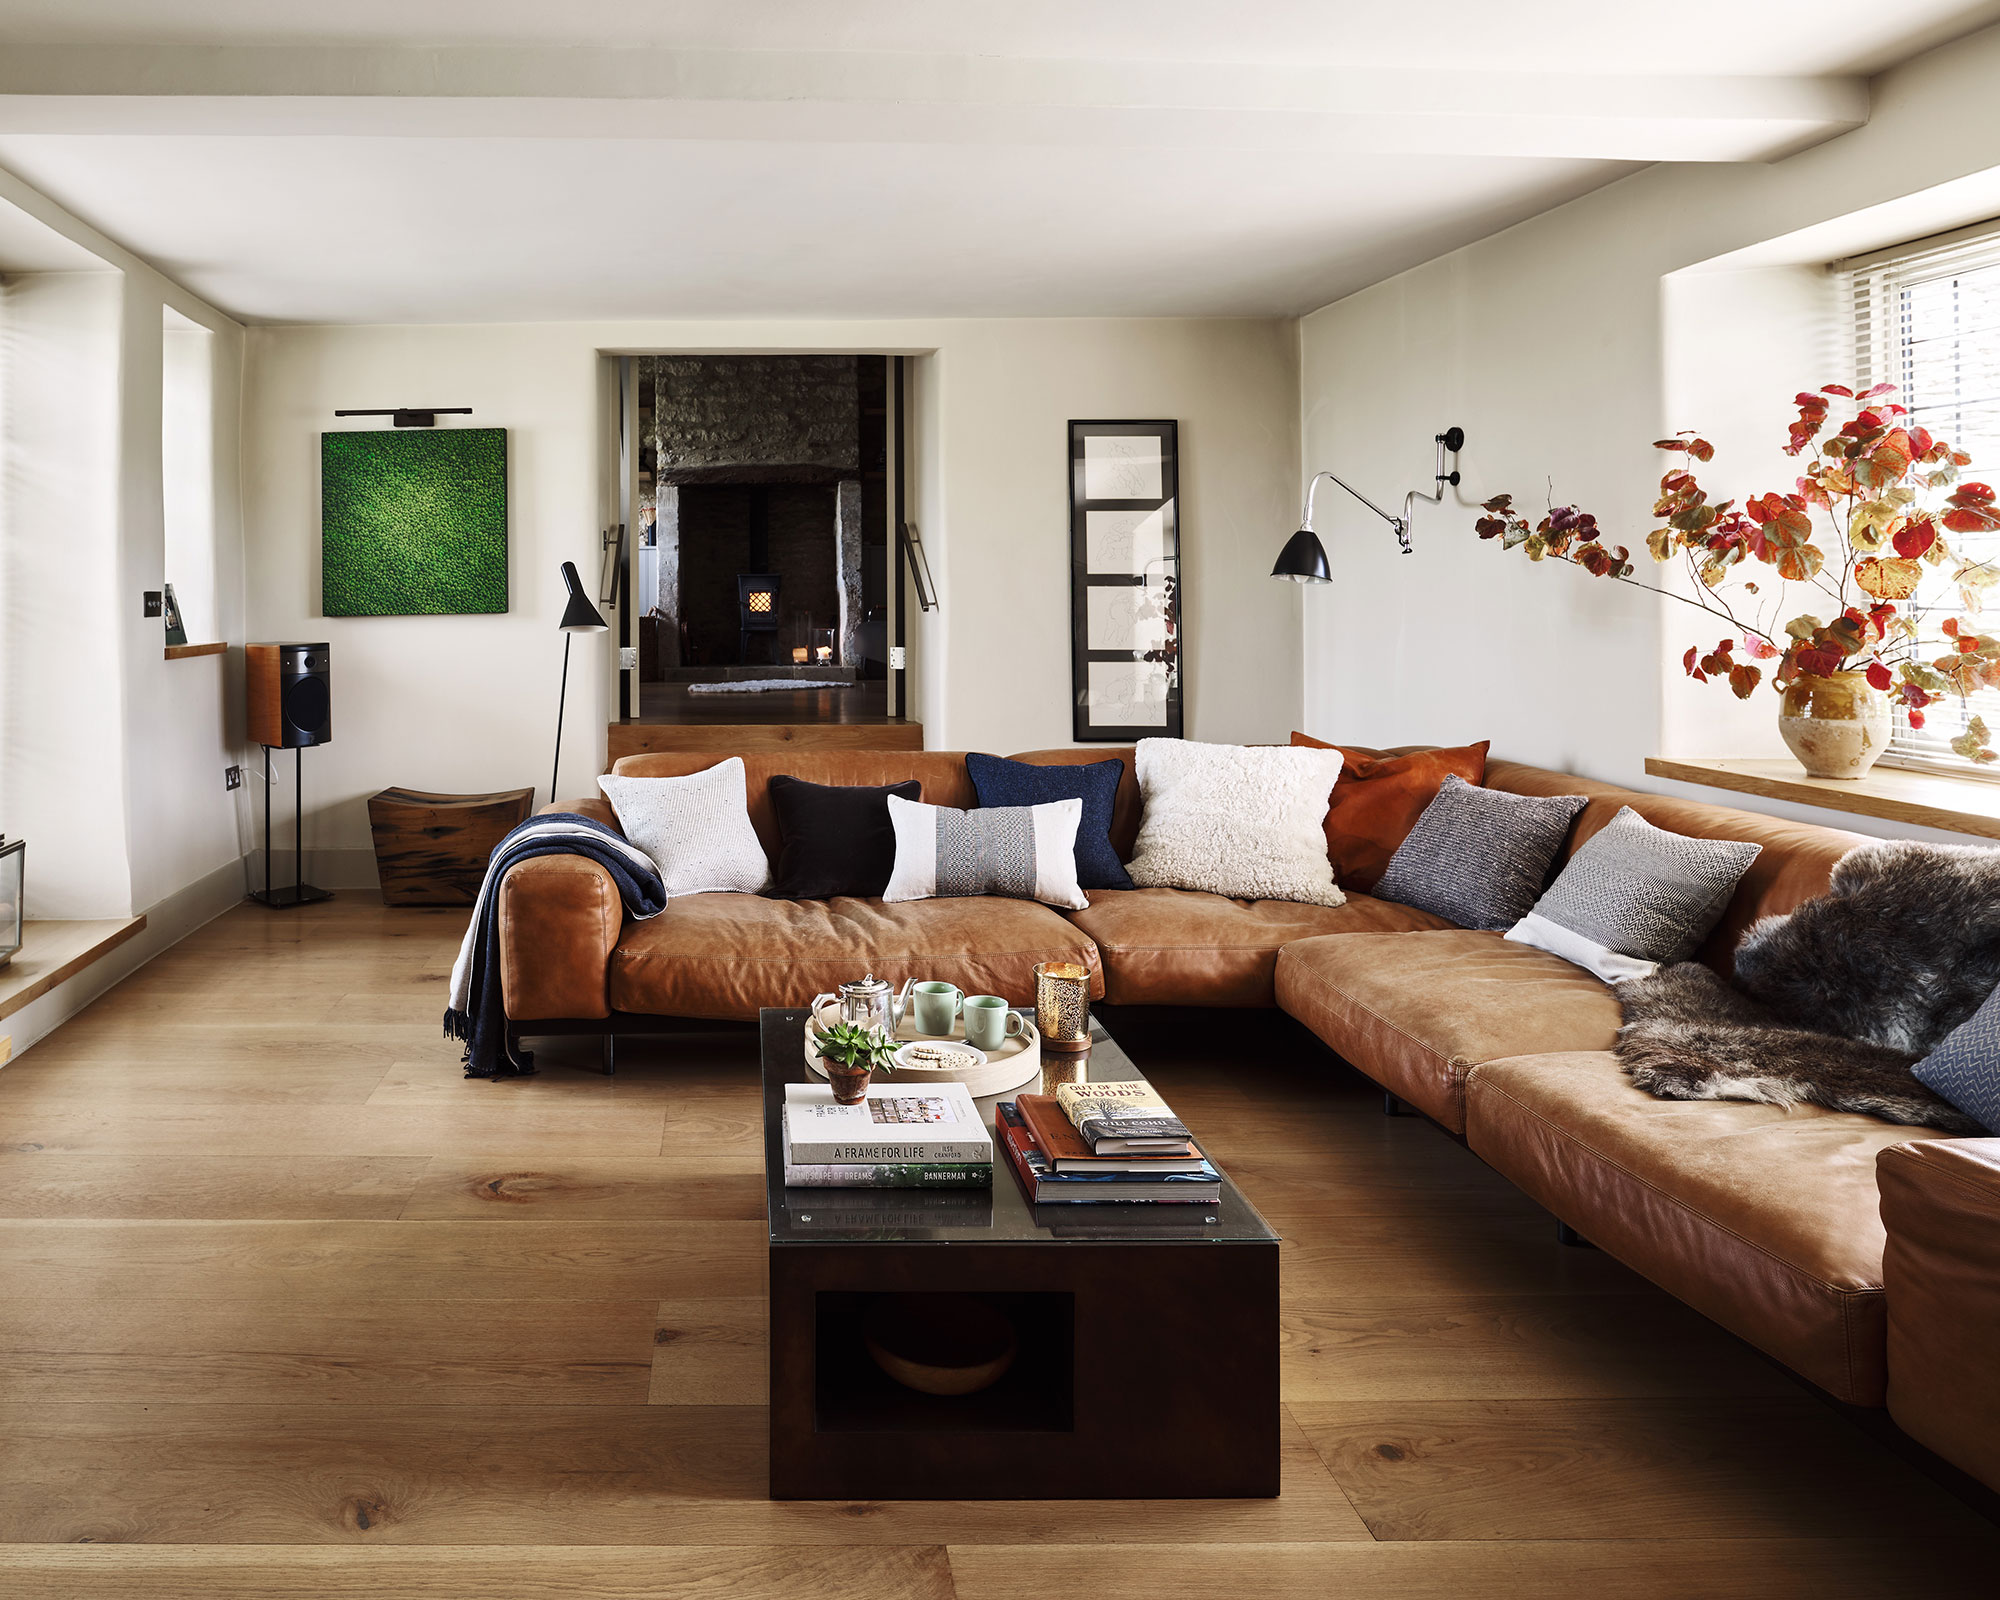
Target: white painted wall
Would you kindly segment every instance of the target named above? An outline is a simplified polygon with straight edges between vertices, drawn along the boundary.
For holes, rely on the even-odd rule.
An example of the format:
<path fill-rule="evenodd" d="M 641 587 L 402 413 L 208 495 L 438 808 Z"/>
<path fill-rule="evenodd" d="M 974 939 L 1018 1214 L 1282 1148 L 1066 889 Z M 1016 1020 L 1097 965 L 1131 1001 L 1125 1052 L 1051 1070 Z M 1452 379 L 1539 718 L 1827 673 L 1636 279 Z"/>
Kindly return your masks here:
<path fill-rule="evenodd" d="M 16 1052 L 76 1010 L 116 971 L 126 971 L 241 898 L 241 813 L 222 776 L 236 754 L 240 668 L 227 657 L 167 662 L 162 621 L 143 617 L 142 592 L 161 588 L 166 570 L 162 459 L 163 322 L 167 311 L 208 331 L 213 408 L 207 452 L 214 531 L 212 618 L 222 639 L 242 641 L 242 553 L 237 448 L 241 329 L 9 174 L 0 171 L 0 202 L 18 239 L 26 228 L 100 263 L 101 270 L 11 274 L 0 310 L 5 456 L 0 495 L 0 830 L 28 838 L 28 914 L 43 918 L 104 918 L 146 913 L 150 926 L 108 965 L 66 985 L 9 1021 Z"/>
<path fill-rule="evenodd" d="M 1296 472 L 1296 339 L 1278 320 L 1043 320 L 1036 321 L 252 328 L 247 337 L 244 471 L 251 637 L 329 641 L 334 665 L 334 741 L 307 754 L 307 852 L 367 850 L 366 797 L 391 783 L 464 792 L 546 783 L 560 667 L 561 560 L 594 574 L 603 478 L 601 350 L 851 350 L 909 353 L 915 495 L 907 508 L 926 544 L 943 605 L 911 620 L 912 704 L 933 747 L 1011 750 L 1071 742 L 1066 421 L 1076 417 L 1175 417 L 1181 424 L 1184 549 L 1188 572 L 1189 734 L 1202 739 L 1284 739 L 1298 712 L 1297 594 L 1264 576 L 1289 518 Z M 414 403 L 471 405 L 470 424 L 510 428 L 510 612 L 498 617 L 329 619 L 319 616 L 319 437 L 337 409 Z M 608 699 L 601 659 L 594 670 L 572 670 L 562 783 L 564 797 L 590 792 L 603 758 Z"/>
<path fill-rule="evenodd" d="M 1491 737 L 1496 753 L 1646 787 L 1642 763 L 1672 736 L 1690 747 L 1713 742 L 1694 731 L 1719 712 L 1710 690 L 1662 670 L 1689 640 L 1675 604 L 1502 553 L 1471 532 L 1477 502 L 1504 489 L 1538 511 L 1546 498 L 1585 505 L 1641 558 L 1662 458 L 1651 440 L 1716 417 L 1733 436 L 1781 437 L 1793 391 L 1846 377 L 1846 366 L 1781 361 L 1759 374 L 1750 353 L 1801 346 L 1795 331 L 1759 323 L 1758 301 L 1791 317 L 1800 304 L 1797 279 L 1727 287 L 1671 284 L 1669 275 L 1743 251 L 1745 267 L 1817 262 L 2000 213 L 2000 119 L 1967 114 L 2000 78 L 2000 30 L 1988 29 L 1876 79 L 1873 118 L 1862 130 L 1765 167 L 1657 167 L 1323 308 L 1301 323 L 1303 471 L 1334 467 L 1378 499 L 1427 482 L 1432 435 L 1451 423 L 1466 427 L 1465 483 L 1445 508 L 1418 514 L 1415 557 L 1399 557 L 1383 525 L 1350 503 L 1327 519 L 1335 585 L 1306 595 L 1304 704 L 1310 732 L 1365 744 Z M 1673 362 L 1673 304 L 1708 318 Z M 1788 486 L 1793 471 L 1755 488 Z"/>
<path fill-rule="evenodd" d="M 119 386 L 122 276 L 108 271 L 26 274 L 10 279 L 0 300 L 0 388 L 6 395 L 3 496 L 0 508 L 0 776 L 0 832 L 27 839 L 28 914 L 35 917 L 82 918 L 128 915 L 133 893 L 126 834 L 120 634 L 112 614 L 118 577 L 120 503 L 105 490 L 119 482 Z"/>

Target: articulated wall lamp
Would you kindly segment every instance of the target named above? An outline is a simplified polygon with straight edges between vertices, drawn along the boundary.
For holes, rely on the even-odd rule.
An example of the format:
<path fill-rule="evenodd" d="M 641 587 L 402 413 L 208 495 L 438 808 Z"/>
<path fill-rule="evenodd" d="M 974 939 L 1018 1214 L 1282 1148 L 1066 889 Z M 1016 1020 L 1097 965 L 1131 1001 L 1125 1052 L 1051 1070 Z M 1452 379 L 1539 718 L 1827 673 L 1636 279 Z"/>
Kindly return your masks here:
<path fill-rule="evenodd" d="M 1335 483 L 1390 524 L 1404 554 L 1413 553 L 1409 537 L 1414 502 L 1420 499 L 1441 505 L 1446 485 L 1455 486 L 1461 481 L 1455 466 L 1447 473 L 1445 459 L 1447 451 L 1455 457 L 1464 442 L 1464 429 L 1455 426 L 1435 436 L 1437 452 L 1434 492 L 1426 495 L 1414 490 L 1407 492 L 1401 517 L 1385 511 L 1328 470 L 1317 473 L 1309 485 L 1301 526 L 1284 545 L 1271 576 L 1299 583 L 1329 583 L 1330 569 L 1326 552 L 1313 527 L 1313 505 L 1318 483 L 1324 478 Z"/>

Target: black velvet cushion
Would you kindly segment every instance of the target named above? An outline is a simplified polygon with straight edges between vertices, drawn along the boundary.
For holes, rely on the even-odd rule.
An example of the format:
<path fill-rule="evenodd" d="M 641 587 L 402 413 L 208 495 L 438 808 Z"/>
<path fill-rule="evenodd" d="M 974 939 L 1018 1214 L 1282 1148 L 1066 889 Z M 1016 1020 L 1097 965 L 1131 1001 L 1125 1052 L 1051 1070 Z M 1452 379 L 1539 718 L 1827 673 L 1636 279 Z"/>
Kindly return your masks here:
<path fill-rule="evenodd" d="M 886 799 L 892 795 L 912 801 L 921 799 L 921 783 L 915 779 L 884 787 L 818 785 L 781 774 L 769 779 L 769 790 L 783 841 L 769 897 L 808 901 L 839 896 L 877 897 L 886 889 L 894 866 L 896 847 Z"/>

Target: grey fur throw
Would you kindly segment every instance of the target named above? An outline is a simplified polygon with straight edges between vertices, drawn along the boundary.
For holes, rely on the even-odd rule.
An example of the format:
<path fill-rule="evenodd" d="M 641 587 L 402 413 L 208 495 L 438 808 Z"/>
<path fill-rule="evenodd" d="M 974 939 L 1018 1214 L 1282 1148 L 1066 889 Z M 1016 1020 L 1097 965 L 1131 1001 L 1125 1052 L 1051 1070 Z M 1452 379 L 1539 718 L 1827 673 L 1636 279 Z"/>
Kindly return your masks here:
<path fill-rule="evenodd" d="M 1699 963 L 1682 963 L 1617 987 L 1624 1015 L 1616 1051 L 1637 1085 L 1665 1099 L 1746 1099 L 1780 1105 L 1807 1103 L 1950 1132 L 1981 1133 L 1984 1129 L 1917 1081 L 1908 1069 L 1974 1013 L 2000 981 L 2000 849 L 1898 842 L 1861 846 L 1837 864 L 1825 895 L 1751 927 L 1735 954 L 1735 990 Z"/>

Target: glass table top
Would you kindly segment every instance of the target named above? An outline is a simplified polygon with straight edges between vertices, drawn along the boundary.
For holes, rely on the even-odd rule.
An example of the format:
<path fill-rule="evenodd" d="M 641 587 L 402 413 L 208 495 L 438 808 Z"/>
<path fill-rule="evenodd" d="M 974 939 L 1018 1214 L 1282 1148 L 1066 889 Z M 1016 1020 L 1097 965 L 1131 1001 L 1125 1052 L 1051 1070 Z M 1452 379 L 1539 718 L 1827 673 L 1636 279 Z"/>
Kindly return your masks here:
<path fill-rule="evenodd" d="M 1273 1243 L 1279 1238 L 1224 1172 L 1221 1199 L 1212 1205 L 1121 1203 L 1034 1205 L 1029 1202 L 995 1134 L 995 1171 L 991 1189 L 923 1190 L 789 1188 L 784 1185 L 779 1116 L 787 1083 L 824 1082 L 807 1068 L 804 1057 L 805 1009 L 767 1009 L 760 1014 L 767 1205 L 770 1243 L 1049 1243 L 1101 1241 L 1179 1243 Z M 1089 1079 L 1108 1081 L 1144 1076 L 1094 1019 L 1090 1052 L 1075 1057 L 1044 1056 L 1044 1067 L 1069 1071 L 1075 1062 Z M 974 1101 L 992 1134 L 998 1103 L 1043 1086 L 1033 1080 L 1016 1090 Z"/>

